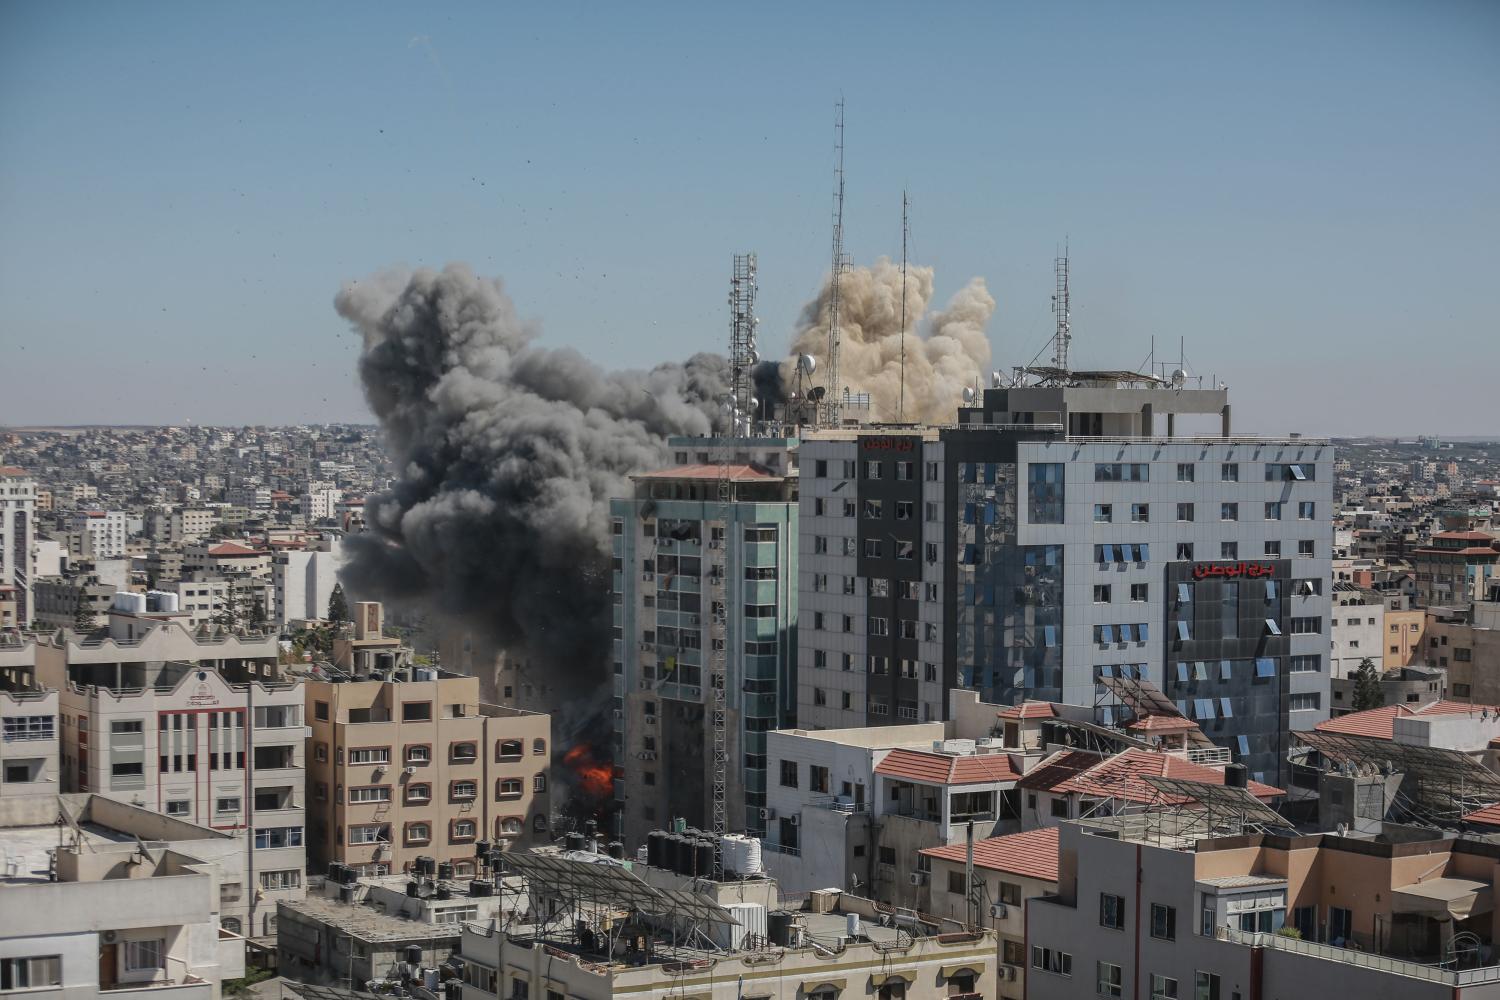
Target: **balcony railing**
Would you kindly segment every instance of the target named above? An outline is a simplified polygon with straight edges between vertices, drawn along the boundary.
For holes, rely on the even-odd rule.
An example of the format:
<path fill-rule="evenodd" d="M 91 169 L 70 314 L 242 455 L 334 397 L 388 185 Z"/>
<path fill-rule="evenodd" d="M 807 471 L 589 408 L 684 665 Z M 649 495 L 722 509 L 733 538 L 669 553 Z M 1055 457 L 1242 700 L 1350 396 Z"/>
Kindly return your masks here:
<path fill-rule="evenodd" d="M 1251 947 L 1268 948 L 1361 967 L 1392 974 L 1455 986 L 1500 983 L 1500 965 L 1466 970 L 1455 970 L 1324 944 L 1272 933 L 1246 932 L 1227 926 L 1221 926 L 1216 929 L 1218 939 Z"/>

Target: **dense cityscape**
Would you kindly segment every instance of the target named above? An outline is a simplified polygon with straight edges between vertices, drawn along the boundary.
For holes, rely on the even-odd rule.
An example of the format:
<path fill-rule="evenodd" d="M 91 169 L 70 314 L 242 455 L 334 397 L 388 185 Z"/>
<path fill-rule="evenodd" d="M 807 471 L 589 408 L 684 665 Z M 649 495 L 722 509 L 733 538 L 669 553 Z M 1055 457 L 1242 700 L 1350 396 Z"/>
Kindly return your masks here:
<path fill-rule="evenodd" d="M 1450 0 L 1430 4 L 757 6 L 567 5 L 90 5 L 0 4 L 0 959 L 0 999 L 197 1000 L 1500 1000 L 1500 426 L 1495 425 L 1492 242 L 1500 217 L 1500 7 Z"/>

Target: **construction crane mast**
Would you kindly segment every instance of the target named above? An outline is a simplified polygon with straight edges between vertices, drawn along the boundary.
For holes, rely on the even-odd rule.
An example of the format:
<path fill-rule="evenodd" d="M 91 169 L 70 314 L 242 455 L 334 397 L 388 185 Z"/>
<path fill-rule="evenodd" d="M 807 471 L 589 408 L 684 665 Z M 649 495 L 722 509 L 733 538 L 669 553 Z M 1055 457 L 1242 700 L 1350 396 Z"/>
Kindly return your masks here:
<path fill-rule="evenodd" d="M 1054 263 L 1056 286 L 1053 302 L 1056 326 L 1053 365 L 1064 372 L 1068 371 L 1068 354 L 1071 337 L 1070 327 L 1069 276 L 1069 258 L 1066 242 L 1063 254 L 1055 259 Z"/>
<path fill-rule="evenodd" d="M 830 426 L 839 426 L 842 400 L 839 369 L 840 331 L 840 276 L 850 270 L 850 259 L 844 250 L 843 231 L 844 175 L 844 103 L 841 97 L 835 107 L 835 171 L 832 248 L 832 262 L 828 310 L 827 381 L 822 408 L 823 422 Z"/>

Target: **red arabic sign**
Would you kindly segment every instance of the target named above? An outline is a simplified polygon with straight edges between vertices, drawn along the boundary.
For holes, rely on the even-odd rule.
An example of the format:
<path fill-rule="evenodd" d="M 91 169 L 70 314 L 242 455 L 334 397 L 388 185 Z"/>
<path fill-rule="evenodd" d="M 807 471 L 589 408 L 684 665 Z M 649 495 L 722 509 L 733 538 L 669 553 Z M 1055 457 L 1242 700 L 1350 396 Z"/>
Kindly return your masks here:
<path fill-rule="evenodd" d="M 916 438 L 909 436 L 894 436 L 892 437 L 873 437 L 863 438 L 861 442 L 866 451 L 887 451 L 910 452 L 914 450 Z"/>
<path fill-rule="evenodd" d="M 1223 577 L 1236 578 L 1242 576 L 1254 578 L 1274 575 L 1275 567 L 1271 564 L 1256 564 L 1241 562 L 1235 564 L 1212 564 L 1200 563 L 1193 565 L 1193 579 L 1202 579 L 1212 577 Z"/>

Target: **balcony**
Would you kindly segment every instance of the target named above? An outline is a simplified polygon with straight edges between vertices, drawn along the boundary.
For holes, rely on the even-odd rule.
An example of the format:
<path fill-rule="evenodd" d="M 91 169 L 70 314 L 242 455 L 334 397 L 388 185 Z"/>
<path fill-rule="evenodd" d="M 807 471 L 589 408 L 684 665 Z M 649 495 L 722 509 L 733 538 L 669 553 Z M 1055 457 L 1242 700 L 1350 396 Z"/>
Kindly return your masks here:
<path fill-rule="evenodd" d="M 112 989 L 101 989 L 98 995 L 115 1000 L 210 1000 L 213 994 L 213 986 L 208 982 L 193 976 L 187 976 L 180 980 L 168 979 L 119 986 Z"/>
<path fill-rule="evenodd" d="M 1227 926 L 1218 926 L 1215 936 L 1222 940 L 1254 948 L 1268 948 L 1361 967 L 1391 974 L 1457 987 L 1471 985 L 1500 983 L 1500 965 L 1464 970 L 1456 970 L 1388 957 L 1382 955 L 1289 937 L 1273 933 L 1246 932 Z"/>

